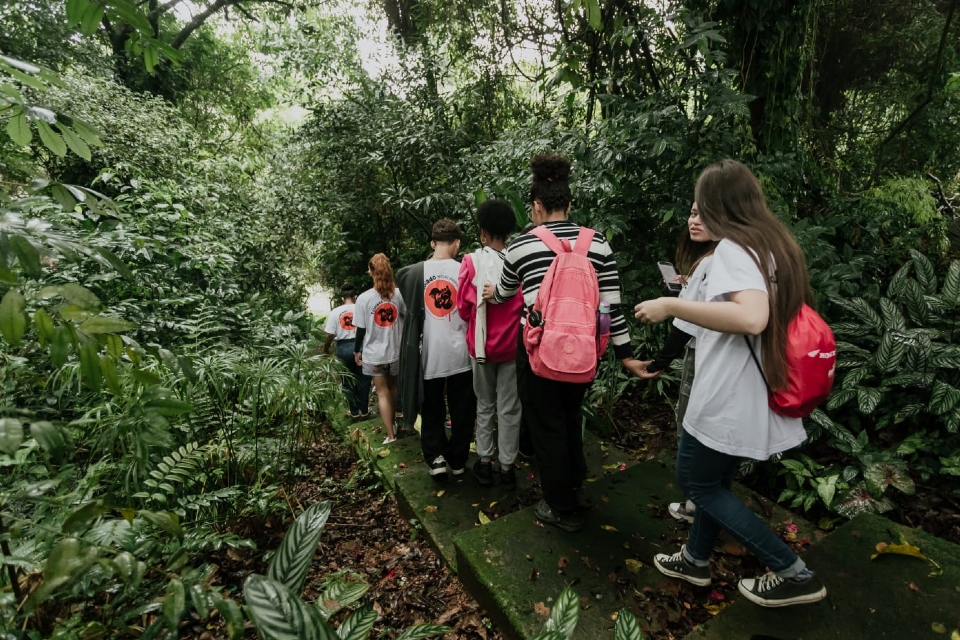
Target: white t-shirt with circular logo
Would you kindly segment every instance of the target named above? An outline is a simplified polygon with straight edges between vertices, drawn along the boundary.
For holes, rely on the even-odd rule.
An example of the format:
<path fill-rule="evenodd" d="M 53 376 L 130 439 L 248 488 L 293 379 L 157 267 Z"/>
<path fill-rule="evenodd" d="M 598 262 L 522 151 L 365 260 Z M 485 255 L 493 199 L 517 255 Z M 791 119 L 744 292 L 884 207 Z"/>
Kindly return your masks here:
<path fill-rule="evenodd" d="M 355 339 L 356 329 L 353 322 L 355 309 L 355 304 L 346 304 L 335 308 L 331 311 L 327 319 L 324 330 L 328 334 L 334 335 L 335 341 L 350 340 Z"/>
<path fill-rule="evenodd" d="M 457 308 L 457 290 L 460 262 L 453 259 L 444 260 L 428 260 L 424 262 L 424 301 L 425 309 L 422 344 L 423 379 L 433 379 L 447 377 L 471 370 L 472 366 L 466 343 L 467 322 L 460 317 Z"/>
<path fill-rule="evenodd" d="M 362 358 L 364 363 L 372 365 L 389 364 L 399 360 L 402 329 L 402 317 L 407 312 L 400 290 L 396 288 L 390 300 L 384 300 L 375 289 L 370 289 L 361 294 L 356 301 L 353 322 L 356 328 L 362 328 L 366 330 L 362 347 Z"/>

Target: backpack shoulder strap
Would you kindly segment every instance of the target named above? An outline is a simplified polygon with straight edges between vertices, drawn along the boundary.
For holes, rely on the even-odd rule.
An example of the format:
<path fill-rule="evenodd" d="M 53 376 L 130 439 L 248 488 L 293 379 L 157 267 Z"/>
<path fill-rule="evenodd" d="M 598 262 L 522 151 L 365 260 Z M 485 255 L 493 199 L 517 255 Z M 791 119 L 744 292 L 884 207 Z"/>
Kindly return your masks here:
<path fill-rule="evenodd" d="M 761 364 L 754 351 L 752 343 L 748 335 L 743 335 L 746 342 L 752 358 L 757 367 L 768 393 L 773 393 L 766 378 Z"/>
<path fill-rule="evenodd" d="M 542 225 L 532 228 L 530 233 L 541 239 L 548 248 L 557 255 L 570 251 L 569 243 L 562 243 L 549 229 Z"/>
<path fill-rule="evenodd" d="M 573 252 L 583 256 L 587 258 L 595 233 L 595 231 L 591 228 L 585 227 L 581 227 L 573 248 Z"/>

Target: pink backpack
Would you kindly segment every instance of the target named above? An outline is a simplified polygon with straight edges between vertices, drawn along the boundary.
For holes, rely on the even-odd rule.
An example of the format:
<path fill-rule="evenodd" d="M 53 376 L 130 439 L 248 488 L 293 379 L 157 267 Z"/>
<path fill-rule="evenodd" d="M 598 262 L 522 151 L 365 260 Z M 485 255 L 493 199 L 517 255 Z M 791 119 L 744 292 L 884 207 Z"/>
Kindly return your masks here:
<path fill-rule="evenodd" d="M 528 314 L 523 335 L 532 373 L 547 379 L 579 383 L 592 381 L 596 373 L 597 361 L 606 348 L 610 333 L 598 334 L 599 283 L 595 270 L 587 256 L 594 236 L 594 230 L 582 227 L 573 247 L 566 239 L 560 240 L 547 228 L 539 226 L 529 231 L 544 242 L 547 247 L 557 255 L 544 277 L 533 306 Z"/>

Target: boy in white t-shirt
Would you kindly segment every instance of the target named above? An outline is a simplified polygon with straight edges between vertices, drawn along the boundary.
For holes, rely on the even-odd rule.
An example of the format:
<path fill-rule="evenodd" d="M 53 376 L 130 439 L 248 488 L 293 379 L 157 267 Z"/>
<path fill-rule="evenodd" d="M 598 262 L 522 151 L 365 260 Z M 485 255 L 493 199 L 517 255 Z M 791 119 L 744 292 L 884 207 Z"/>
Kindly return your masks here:
<path fill-rule="evenodd" d="M 457 309 L 458 281 L 460 262 L 455 259 L 459 250 L 461 233 L 456 223 L 448 219 L 439 219 L 431 230 L 431 246 L 435 252 L 428 260 L 401 269 L 397 274 L 397 281 L 403 296 L 412 312 L 409 321 L 405 323 L 400 368 L 404 399 L 414 397 L 408 391 L 417 385 L 421 420 L 421 447 L 432 478 L 446 480 L 448 469 L 454 475 L 461 475 L 465 469 L 476 418 L 476 399 L 473 387 L 472 365 L 466 342 L 467 323 L 461 318 Z M 449 407 L 451 433 L 449 439 L 443 427 Z M 405 400 L 405 420 L 409 420 L 414 412 Z M 411 347 L 419 339 L 419 352 Z"/>

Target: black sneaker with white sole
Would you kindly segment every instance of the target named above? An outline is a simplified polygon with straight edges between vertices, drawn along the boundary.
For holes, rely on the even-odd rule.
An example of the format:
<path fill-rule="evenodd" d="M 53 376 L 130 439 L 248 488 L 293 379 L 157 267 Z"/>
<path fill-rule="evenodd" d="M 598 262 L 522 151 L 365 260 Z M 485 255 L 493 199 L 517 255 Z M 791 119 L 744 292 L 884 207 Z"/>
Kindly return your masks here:
<path fill-rule="evenodd" d="M 711 579 L 709 566 L 697 566 L 687 561 L 683 554 L 683 546 L 680 551 L 672 555 L 658 554 L 654 557 L 654 564 L 659 571 L 665 575 L 681 579 L 698 586 L 707 586 L 711 583 Z"/>
<path fill-rule="evenodd" d="M 670 503 L 668 507 L 669 514 L 675 519 L 679 521 L 684 521 L 688 523 L 693 523 L 694 519 L 694 513 L 695 507 L 689 508 L 693 504 L 688 501 L 686 502 L 682 502 Z"/>
<path fill-rule="evenodd" d="M 443 481 L 447 479 L 447 464 L 445 459 L 442 455 L 436 457 L 433 461 L 428 463 L 430 475 L 436 480 Z"/>
<path fill-rule="evenodd" d="M 769 573 L 758 578 L 741 579 L 737 586 L 741 594 L 749 600 L 761 606 L 768 607 L 778 607 L 817 602 L 824 599 L 828 593 L 820 578 L 811 572 L 811 576 L 804 578 L 783 578 L 774 573 Z"/>

